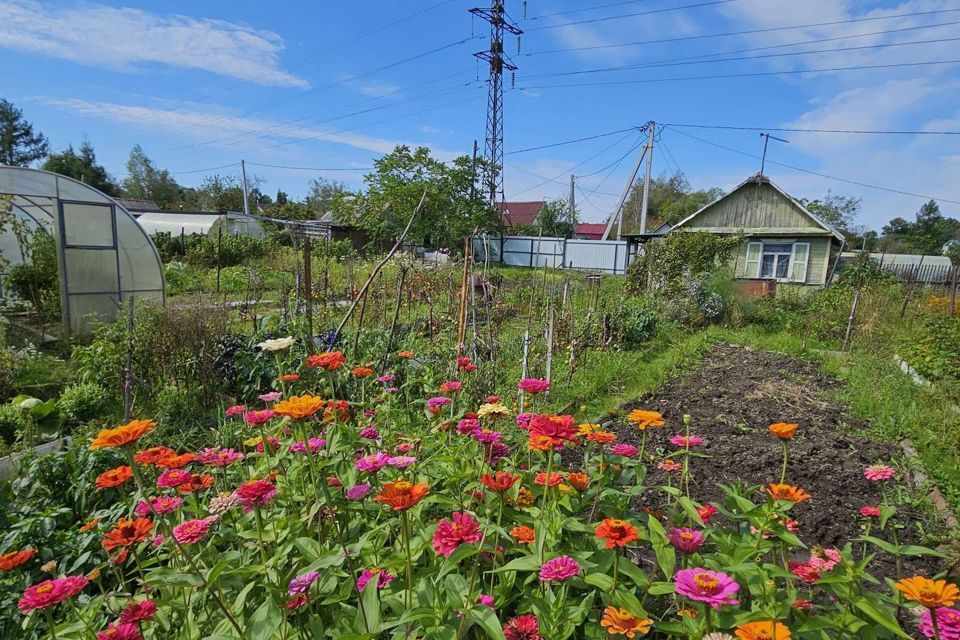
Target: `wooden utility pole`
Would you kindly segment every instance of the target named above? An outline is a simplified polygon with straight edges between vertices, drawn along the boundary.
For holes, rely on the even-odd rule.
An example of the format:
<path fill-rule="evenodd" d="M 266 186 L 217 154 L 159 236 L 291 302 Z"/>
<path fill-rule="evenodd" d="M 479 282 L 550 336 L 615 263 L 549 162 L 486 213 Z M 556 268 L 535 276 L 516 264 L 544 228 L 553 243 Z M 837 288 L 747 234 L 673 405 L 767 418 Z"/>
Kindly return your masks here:
<path fill-rule="evenodd" d="M 646 163 L 640 222 L 639 232 L 642 234 L 646 233 L 646 229 L 648 208 L 654 144 L 656 126 L 654 121 L 647 122 L 648 140 L 645 149 Z M 619 219 L 618 228 L 618 240 L 620 239 L 622 226 L 622 214 Z"/>

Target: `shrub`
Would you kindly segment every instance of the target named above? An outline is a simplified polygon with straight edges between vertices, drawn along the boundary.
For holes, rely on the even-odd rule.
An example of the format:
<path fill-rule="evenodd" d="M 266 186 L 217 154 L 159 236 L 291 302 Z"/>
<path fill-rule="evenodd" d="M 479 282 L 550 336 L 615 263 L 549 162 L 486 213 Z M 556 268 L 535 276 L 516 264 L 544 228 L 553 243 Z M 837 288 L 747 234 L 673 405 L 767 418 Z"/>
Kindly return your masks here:
<path fill-rule="evenodd" d="M 621 299 L 609 316 L 615 339 L 619 345 L 625 348 L 634 348 L 654 338 L 656 333 L 656 313 L 643 299 L 630 297 Z"/>
<path fill-rule="evenodd" d="M 59 275 L 55 240 L 46 232 L 38 229 L 30 236 L 28 253 L 29 257 L 28 261 L 12 267 L 5 279 L 5 286 L 19 299 L 31 303 L 39 315 L 46 320 L 58 319 L 61 313 L 60 306 Z"/>
<path fill-rule="evenodd" d="M 220 240 L 220 266 L 225 267 L 239 265 L 252 258 L 258 258 L 265 254 L 267 245 L 266 241 L 245 236 L 232 236 L 224 235 Z M 186 256 L 186 261 L 191 264 L 211 268 L 216 267 L 218 263 L 217 257 L 218 251 L 218 239 L 216 235 L 209 235 L 192 245 L 188 245 Z"/>
<path fill-rule="evenodd" d="M 645 246 L 645 255 L 631 263 L 626 276 L 629 291 L 635 293 L 652 288 L 661 296 L 669 297 L 678 293 L 692 280 L 703 280 L 725 265 L 734 249 L 740 244 L 740 237 L 720 237 L 704 232 L 682 232 L 667 235 L 663 242 L 648 242 Z"/>
<path fill-rule="evenodd" d="M 0 439 L 4 440 L 6 443 L 11 444 L 17 439 L 18 435 L 28 430 L 31 426 L 29 413 L 10 403 L 0 405 Z"/>
<path fill-rule="evenodd" d="M 943 315 L 935 315 L 926 317 L 914 335 L 901 342 L 899 348 L 901 354 L 921 375 L 932 380 L 960 380 L 960 320 Z"/>
<path fill-rule="evenodd" d="M 84 382 L 66 388 L 57 402 L 57 406 L 61 414 L 70 424 L 81 424 L 103 415 L 108 408 L 109 397 L 105 389 L 94 383 Z"/>

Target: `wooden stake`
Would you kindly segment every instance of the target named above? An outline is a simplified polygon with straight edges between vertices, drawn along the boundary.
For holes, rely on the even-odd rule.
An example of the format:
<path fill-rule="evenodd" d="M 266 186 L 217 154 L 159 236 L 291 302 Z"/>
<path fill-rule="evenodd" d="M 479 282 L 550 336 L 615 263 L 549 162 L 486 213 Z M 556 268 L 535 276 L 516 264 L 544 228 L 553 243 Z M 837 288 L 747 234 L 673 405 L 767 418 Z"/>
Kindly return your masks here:
<path fill-rule="evenodd" d="M 312 269 L 312 245 L 310 236 L 305 233 L 303 241 L 303 294 L 305 307 L 305 314 L 307 325 L 308 345 L 311 352 L 315 347 L 314 338 L 313 315 Z"/>

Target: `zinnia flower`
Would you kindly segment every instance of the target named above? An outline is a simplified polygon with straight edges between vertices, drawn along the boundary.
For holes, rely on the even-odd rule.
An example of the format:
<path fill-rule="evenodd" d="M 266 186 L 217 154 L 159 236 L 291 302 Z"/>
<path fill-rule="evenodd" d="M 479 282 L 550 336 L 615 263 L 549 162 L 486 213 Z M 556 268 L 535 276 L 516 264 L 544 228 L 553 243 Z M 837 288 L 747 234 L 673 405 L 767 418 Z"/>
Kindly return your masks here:
<path fill-rule="evenodd" d="M 637 528 L 625 520 L 606 518 L 595 529 L 595 535 L 598 539 L 605 540 L 605 545 L 607 549 L 613 549 L 619 547 L 623 547 L 634 541 L 639 539 Z"/>
<path fill-rule="evenodd" d="M 190 473 L 186 481 L 177 486 L 178 493 L 185 494 L 199 492 L 209 488 L 213 483 L 213 476 L 206 474 L 194 474 Z"/>
<path fill-rule="evenodd" d="M 395 511 L 402 511 L 411 508 L 430 493 L 426 484 L 419 483 L 415 484 L 405 481 L 398 481 L 384 483 L 382 492 L 372 499 L 376 502 L 380 502 L 389 506 Z"/>
<path fill-rule="evenodd" d="M 243 415 L 244 420 L 248 426 L 253 427 L 265 424 L 275 417 L 277 414 L 273 409 L 263 409 L 261 410 L 256 410 L 246 411 Z"/>
<path fill-rule="evenodd" d="M 520 480 L 520 476 L 501 471 L 497 471 L 494 475 L 486 474 L 482 475 L 480 479 L 485 486 L 492 491 L 498 493 L 503 493 L 510 489 L 514 484 Z"/>
<path fill-rule="evenodd" d="M 362 500 L 364 498 L 368 495 L 371 489 L 371 485 L 367 484 L 359 484 L 347 490 L 346 495 L 347 499 L 354 501 Z"/>
<path fill-rule="evenodd" d="M 414 353 L 408 350 L 401 350 L 396 353 L 398 358 L 407 359 L 413 358 L 415 355 Z"/>
<path fill-rule="evenodd" d="M 791 634 L 789 628 L 779 622 L 769 620 L 744 623 L 738 626 L 735 631 L 736 636 L 741 640 L 791 640 Z"/>
<path fill-rule="evenodd" d="M 283 394 L 279 391 L 273 391 L 258 395 L 258 398 L 265 403 L 273 402 L 279 399 Z"/>
<path fill-rule="evenodd" d="M 879 506 L 873 506 L 869 505 L 861 508 L 859 512 L 862 517 L 869 518 L 881 518 L 881 512 Z"/>
<path fill-rule="evenodd" d="M 509 535 L 520 544 L 532 544 L 535 540 L 535 530 L 525 525 L 516 525 L 509 531 Z"/>
<path fill-rule="evenodd" d="M 799 487 L 786 484 L 775 484 L 771 483 L 765 491 L 772 498 L 776 500 L 782 500 L 796 503 L 800 503 L 811 498 L 812 496 Z"/>
<path fill-rule="evenodd" d="M 212 515 L 220 515 L 239 505 L 240 501 L 234 493 L 230 492 L 223 492 L 209 501 L 208 510 Z"/>
<path fill-rule="evenodd" d="M 477 412 L 478 418 L 486 418 L 488 417 L 494 420 L 509 417 L 510 413 L 508 409 L 498 402 L 499 403 L 486 403 L 480 406 Z"/>
<path fill-rule="evenodd" d="M 809 583 L 813 583 L 820 579 L 820 571 L 815 567 L 805 563 L 789 562 L 788 566 L 791 573 L 805 582 Z"/>
<path fill-rule="evenodd" d="M 120 615 L 120 623 L 129 624 L 150 620 L 156 612 L 157 608 L 155 603 L 150 598 L 138 601 L 131 601 L 125 606 Z"/>
<path fill-rule="evenodd" d="M 309 441 L 298 441 L 290 444 L 288 450 L 292 453 L 307 453 L 307 447 L 309 446 L 310 453 L 314 453 L 320 450 L 326 445 L 326 441 L 321 438 L 309 438 Z"/>
<path fill-rule="evenodd" d="M 368 377 L 374 373 L 373 369 L 369 367 L 357 367 L 352 370 L 353 375 L 359 378 L 364 378 Z"/>
<path fill-rule="evenodd" d="M 310 395 L 304 395 L 302 396 L 292 396 L 273 405 L 272 410 L 278 415 L 284 416 L 296 420 L 307 419 L 323 409 L 325 402 L 322 398 Z"/>
<path fill-rule="evenodd" d="M 783 423 L 775 423 L 768 426 L 769 432 L 781 440 L 789 440 L 793 438 L 797 430 L 798 426 L 797 424 Z"/>
<path fill-rule="evenodd" d="M 643 430 L 650 428 L 661 427 L 666 426 L 662 416 L 659 412 L 636 409 L 630 412 L 627 416 L 628 421 L 634 423 L 638 429 Z"/>
<path fill-rule="evenodd" d="M 142 636 L 137 624 L 129 623 L 118 623 L 114 622 L 108 624 L 105 630 L 96 633 L 96 640 L 142 640 Z"/>
<path fill-rule="evenodd" d="M 462 388 L 462 383 L 458 381 L 445 381 L 439 386 L 439 390 L 443 393 L 454 393 L 458 391 Z"/>
<path fill-rule="evenodd" d="M 895 588 L 903 593 L 905 598 L 918 603 L 929 609 L 953 606 L 960 597 L 960 589 L 955 585 L 949 583 L 945 580 L 933 580 L 918 575 L 900 580 L 894 584 Z"/>
<path fill-rule="evenodd" d="M 371 568 L 363 571 L 357 581 L 357 589 L 362 592 L 367 583 L 376 577 L 376 587 L 378 590 L 386 587 L 396 578 L 387 571 L 376 568 Z"/>
<path fill-rule="evenodd" d="M 578 574 L 580 570 L 579 564 L 572 558 L 566 555 L 562 555 L 544 563 L 541 567 L 539 574 L 540 580 L 544 582 L 563 582 L 572 578 Z"/>
<path fill-rule="evenodd" d="M 649 619 L 642 619 L 632 614 L 626 609 L 609 606 L 604 609 L 603 617 L 600 624 L 611 635 L 621 635 L 630 638 L 648 633 L 653 621 Z"/>
<path fill-rule="evenodd" d="M 842 557 L 839 551 L 835 549 L 826 549 L 814 547 L 809 560 L 809 564 L 821 571 L 827 572 L 832 570 L 842 561 Z"/>
<path fill-rule="evenodd" d="M 452 520 L 441 520 L 433 535 L 432 545 L 437 555 L 448 557 L 463 543 L 475 543 L 480 541 L 483 536 L 478 523 L 470 514 L 463 512 L 452 513 Z"/>
<path fill-rule="evenodd" d="M 387 465 L 399 469 L 407 468 L 416 462 L 416 457 L 410 456 L 390 456 L 387 461 Z"/>
<path fill-rule="evenodd" d="M 864 471 L 864 475 L 866 479 L 872 482 L 880 482 L 888 480 L 894 477 L 895 473 L 894 469 L 884 464 L 875 464 L 867 467 Z"/>
<path fill-rule="evenodd" d="M 155 427 L 155 422 L 151 420 L 134 420 L 128 423 L 112 429 L 107 429 L 101 430 L 91 444 L 91 449 L 112 448 L 117 448 L 132 444 L 136 442 Z"/>
<path fill-rule="evenodd" d="M 371 426 L 363 429 L 359 432 L 358 436 L 365 439 L 374 440 L 378 440 L 380 436 L 378 429 L 375 427 Z"/>
<path fill-rule="evenodd" d="M 658 463 L 658 468 L 663 471 L 668 472 L 678 472 L 682 471 L 683 465 L 670 459 L 668 459 Z"/>
<path fill-rule="evenodd" d="M 531 420 L 529 433 L 530 438 L 541 437 L 545 436 L 550 438 L 554 448 L 559 448 L 566 442 L 571 441 L 575 441 L 576 435 L 576 430 L 573 417 L 568 415 L 537 415 Z"/>
<path fill-rule="evenodd" d="M 439 411 L 443 407 L 452 403 L 452 399 L 448 397 L 444 396 L 436 396 L 428 399 L 426 403 L 428 410 L 433 411 Z"/>
<path fill-rule="evenodd" d="M 629 458 L 636 456 L 638 450 L 636 446 L 624 443 L 619 443 L 610 448 L 612 454 Z"/>
<path fill-rule="evenodd" d="M 283 382 L 295 382 L 299 380 L 301 376 L 297 373 L 289 373 L 287 374 L 282 374 L 278 376 L 277 380 Z"/>
<path fill-rule="evenodd" d="M 28 561 L 37 551 L 32 548 L 28 548 L 22 550 L 10 552 L 0 555 L 0 571 L 10 571 Z"/>
<path fill-rule="evenodd" d="M 616 439 L 616 435 L 611 432 L 601 430 L 597 430 L 590 433 L 585 436 L 587 440 L 603 445 L 613 443 Z"/>
<path fill-rule="evenodd" d="M 287 337 L 265 340 L 255 345 L 264 351 L 275 352 L 285 350 L 292 346 L 295 342 L 293 337 Z"/>
<path fill-rule="evenodd" d="M 175 510 L 182 504 L 183 500 L 177 497 L 161 496 L 149 497 L 149 501 L 144 500 L 137 504 L 134 511 L 138 516 L 145 517 L 154 514 L 166 514 L 171 513 Z"/>
<path fill-rule="evenodd" d="M 377 453 L 361 457 L 355 462 L 355 468 L 359 471 L 371 473 L 375 473 L 381 469 L 389 463 L 390 456 L 382 451 Z"/>
<path fill-rule="evenodd" d="M 277 490 L 275 485 L 267 479 L 255 479 L 242 484 L 235 490 L 234 494 L 245 506 L 244 512 L 248 512 L 257 505 L 264 505 L 268 503 L 276 496 Z"/>
<path fill-rule="evenodd" d="M 534 482 L 538 485 L 544 486 L 549 485 L 549 487 L 553 487 L 561 483 L 564 479 L 559 474 L 550 472 L 549 476 L 544 471 L 536 474 Z"/>
<path fill-rule="evenodd" d="M 119 486 L 128 481 L 133 476 L 131 467 L 126 465 L 122 465 L 109 470 L 99 475 L 96 480 L 95 485 L 98 490 L 102 490 Z"/>
<path fill-rule="evenodd" d="M 342 352 L 338 351 L 329 351 L 321 354 L 308 356 L 305 363 L 306 367 L 317 368 L 330 372 L 335 371 L 341 367 L 345 363 L 345 358 Z"/>
<path fill-rule="evenodd" d="M 527 614 L 511 618 L 504 627 L 504 633 L 506 640 L 542 640 L 539 631 L 538 619 L 533 615 Z"/>
<path fill-rule="evenodd" d="M 546 380 L 531 378 L 524 378 L 517 384 L 518 388 L 526 393 L 534 395 L 548 391 L 550 387 L 550 382 Z"/>
<path fill-rule="evenodd" d="M 138 518 L 134 520 L 129 520 L 121 517 L 114 529 L 107 533 L 104 537 L 102 544 L 103 548 L 108 551 L 118 547 L 126 548 L 149 538 L 154 526 L 152 522 L 146 518 Z"/>
<path fill-rule="evenodd" d="M 705 538 L 702 532 L 685 527 L 681 528 L 674 528 L 666 535 L 673 546 L 680 551 L 687 554 L 696 553 L 700 549 L 704 542 Z"/>
<path fill-rule="evenodd" d="M 241 415 L 246 411 L 246 407 L 243 405 L 232 405 L 226 409 L 224 413 L 226 417 L 235 417 Z"/>
<path fill-rule="evenodd" d="M 708 504 L 696 509 L 698 515 L 705 525 L 715 515 L 719 513 L 718 509 L 712 505 Z"/>
<path fill-rule="evenodd" d="M 495 604 L 495 600 L 492 596 L 485 594 L 481 594 L 477 600 L 477 604 L 483 605 L 493 609 Z"/>
<path fill-rule="evenodd" d="M 569 472 L 566 477 L 567 482 L 576 490 L 581 493 L 587 490 L 590 484 L 590 478 L 586 473 L 578 472 Z"/>
<path fill-rule="evenodd" d="M 218 467 L 225 467 L 244 459 L 244 454 L 231 448 L 223 449 L 216 447 L 203 449 L 198 455 L 196 459 L 202 464 Z"/>
<path fill-rule="evenodd" d="M 206 518 L 190 520 L 184 522 L 174 527 L 172 531 L 174 539 L 181 544 L 193 544 L 202 540 L 209 532 L 212 522 L 215 522 L 218 516 L 214 516 Z"/>
<path fill-rule="evenodd" d="M 293 596 L 305 593 L 309 590 L 310 586 L 321 576 L 317 571 L 311 571 L 294 578 L 290 581 L 288 588 L 289 595 Z"/>
<path fill-rule="evenodd" d="M 960 613 L 957 609 L 946 607 L 941 607 L 934 610 L 937 620 L 937 626 L 939 633 L 940 640 L 960 640 Z M 923 611 L 919 624 L 919 628 L 925 637 L 930 638 L 935 638 L 933 623 L 930 608 Z"/>
<path fill-rule="evenodd" d="M 134 459 L 138 464 L 149 465 L 154 465 L 160 460 L 176 454 L 174 450 L 164 446 L 155 446 L 141 451 L 134 455 Z"/>
<path fill-rule="evenodd" d="M 691 447 L 703 444 L 704 438 L 694 435 L 685 436 L 685 435 L 678 434 L 670 437 L 670 443 L 678 447 Z"/>
<path fill-rule="evenodd" d="M 678 571 L 674 579 L 676 587 L 676 593 L 696 601 L 708 604 L 715 609 L 719 609 L 724 604 L 735 605 L 740 602 L 732 597 L 739 589 L 739 584 L 726 574 L 701 568 L 691 568 Z"/>
<path fill-rule="evenodd" d="M 64 601 L 79 594 L 89 581 L 85 576 L 70 576 L 63 578 L 46 580 L 27 588 L 18 602 L 18 608 L 23 615 L 28 614 L 32 611 L 49 607 Z"/>

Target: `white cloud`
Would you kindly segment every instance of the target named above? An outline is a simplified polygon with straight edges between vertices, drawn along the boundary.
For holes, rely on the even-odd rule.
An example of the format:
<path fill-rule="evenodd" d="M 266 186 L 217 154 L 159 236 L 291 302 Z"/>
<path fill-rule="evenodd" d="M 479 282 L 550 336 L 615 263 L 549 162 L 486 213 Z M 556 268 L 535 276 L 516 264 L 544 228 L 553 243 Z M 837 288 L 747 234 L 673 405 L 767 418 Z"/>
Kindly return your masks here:
<path fill-rule="evenodd" d="M 316 127 L 291 125 L 283 122 L 229 115 L 222 112 L 213 113 L 197 111 L 160 109 L 147 106 L 131 105 L 66 98 L 41 98 L 45 104 L 82 116 L 100 118 L 126 125 L 131 125 L 197 139 L 203 144 L 224 147 L 253 142 L 258 136 L 260 140 L 288 142 L 330 142 L 380 154 L 390 153 L 397 144 L 408 144 L 412 146 L 428 146 L 414 143 Z M 434 155 L 445 161 L 457 156 L 457 152 L 441 149 L 431 148 Z M 270 144 L 262 145 L 267 150 Z"/>
<path fill-rule="evenodd" d="M 395 94 L 401 90 L 397 85 L 387 82 L 378 82 L 374 81 L 359 84 L 359 89 L 362 94 L 373 97 L 383 97 Z"/>
<path fill-rule="evenodd" d="M 279 54 L 284 47 L 282 39 L 275 33 L 221 20 L 200 19 L 174 14 L 161 15 L 138 9 L 113 7 L 100 4 L 79 4 L 69 8 L 46 6 L 33 0 L 0 0 L 0 47 L 74 61 L 83 64 L 132 71 L 150 63 L 200 70 L 266 85 L 308 88 L 308 81 L 280 69 Z"/>

